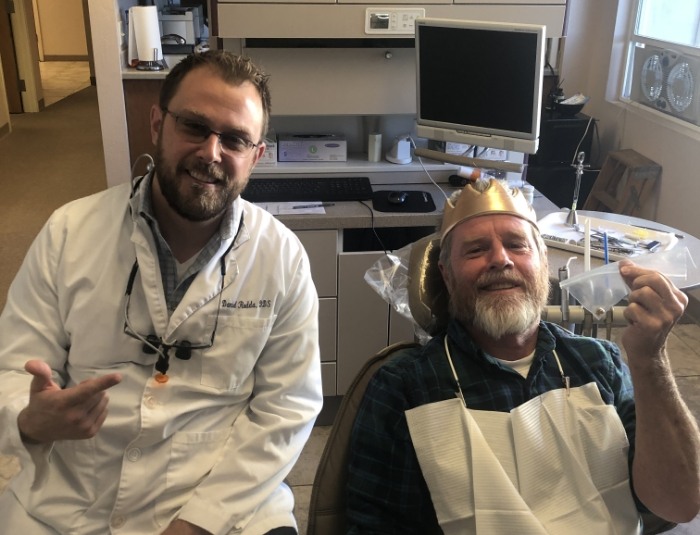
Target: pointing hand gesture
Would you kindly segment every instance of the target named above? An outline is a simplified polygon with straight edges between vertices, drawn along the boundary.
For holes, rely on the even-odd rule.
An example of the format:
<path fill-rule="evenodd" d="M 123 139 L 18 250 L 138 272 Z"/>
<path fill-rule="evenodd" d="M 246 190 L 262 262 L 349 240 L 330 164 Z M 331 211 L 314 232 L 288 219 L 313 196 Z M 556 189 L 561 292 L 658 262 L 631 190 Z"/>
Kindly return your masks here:
<path fill-rule="evenodd" d="M 38 360 L 30 360 L 25 365 L 25 370 L 33 376 L 30 388 L 29 404 L 20 412 L 17 420 L 20 433 L 25 441 L 39 443 L 90 438 L 96 435 L 104 422 L 107 415 L 108 398 L 106 390 L 121 382 L 121 374 L 113 373 L 88 379 L 75 386 L 63 389 L 53 381 L 51 369 L 46 363 Z"/>

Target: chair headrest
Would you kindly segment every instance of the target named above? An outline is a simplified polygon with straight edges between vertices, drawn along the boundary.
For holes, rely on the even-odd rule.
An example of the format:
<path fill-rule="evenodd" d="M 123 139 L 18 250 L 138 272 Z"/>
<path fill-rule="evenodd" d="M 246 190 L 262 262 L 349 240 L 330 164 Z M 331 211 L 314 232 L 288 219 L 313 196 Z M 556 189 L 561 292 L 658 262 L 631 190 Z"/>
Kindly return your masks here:
<path fill-rule="evenodd" d="M 408 268 L 408 297 L 411 314 L 418 325 L 430 335 L 434 335 L 445 329 L 449 320 L 448 310 L 449 296 L 438 266 L 440 250 L 440 235 L 432 234 L 413 243 L 410 252 Z"/>

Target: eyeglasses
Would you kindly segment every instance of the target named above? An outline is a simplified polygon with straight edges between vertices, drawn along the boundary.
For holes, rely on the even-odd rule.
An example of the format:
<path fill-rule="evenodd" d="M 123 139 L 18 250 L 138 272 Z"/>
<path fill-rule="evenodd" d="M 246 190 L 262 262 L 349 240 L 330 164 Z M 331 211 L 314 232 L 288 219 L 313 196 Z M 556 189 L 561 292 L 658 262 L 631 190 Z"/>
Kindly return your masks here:
<path fill-rule="evenodd" d="M 249 154 L 255 148 L 259 146 L 259 143 L 255 143 L 236 134 L 232 133 L 224 133 L 213 130 L 205 124 L 195 119 L 186 117 L 163 108 L 163 112 L 172 116 L 175 121 L 176 127 L 176 131 L 185 140 L 195 143 L 202 143 L 208 139 L 212 134 L 217 136 L 220 145 L 224 152 L 236 156 L 244 156 Z"/>
<path fill-rule="evenodd" d="M 175 357 L 181 360 L 189 360 L 192 356 L 192 351 L 211 348 L 214 343 L 221 307 L 225 273 L 225 254 L 221 259 L 221 280 L 218 295 L 217 311 L 211 336 L 209 342 L 195 344 L 186 340 L 179 341 L 169 344 L 164 343 L 161 337 L 154 334 L 144 335 L 139 333 L 130 326 L 129 313 L 130 298 L 136 274 L 138 270 L 138 260 L 135 261 L 129 276 L 125 295 L 126 295 L 124 314 L 124 333 L 132 338 L 143 342 L 142 351 L 147 354 L 158 354 L 158 359 L 154 368 L 159 372 L 154 379 L 160 383 L 166 383 L 168 379 L 167 372 L 169 368 L 169 353 L 171 349 L 175 349 Z"/>

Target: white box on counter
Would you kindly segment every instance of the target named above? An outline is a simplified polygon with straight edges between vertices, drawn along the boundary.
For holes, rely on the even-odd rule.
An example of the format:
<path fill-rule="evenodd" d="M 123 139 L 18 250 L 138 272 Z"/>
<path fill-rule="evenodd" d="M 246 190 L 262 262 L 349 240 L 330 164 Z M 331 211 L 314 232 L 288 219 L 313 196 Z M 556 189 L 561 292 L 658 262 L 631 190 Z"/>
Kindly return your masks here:
<path fill-rule="evenodd" d="M 347 142 L 345 136 L 337 134 L 300 134 L 286 133 L 278 135 L 278 161 L 283 162 L 333 161 L 347 161 Z"/>
<path fill-rule="evenodd" d="M 262 156 L 258 161 L 257 165 L 273 165 L 277 163 L 277 156 L 278 146 L 277 137 L 274 131 L 269 131 L 265 139 L 265 150 Z"/>

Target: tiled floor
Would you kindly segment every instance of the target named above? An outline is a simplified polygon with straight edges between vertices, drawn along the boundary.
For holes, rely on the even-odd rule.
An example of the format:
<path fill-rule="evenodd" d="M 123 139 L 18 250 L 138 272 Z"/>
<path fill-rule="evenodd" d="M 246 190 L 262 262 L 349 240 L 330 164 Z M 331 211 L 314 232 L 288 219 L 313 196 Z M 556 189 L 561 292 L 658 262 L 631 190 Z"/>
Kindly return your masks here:
<path fill-rule="evenodd" d="M 696 418 L 700 419 L 700 326 L 693 324 L 679 324 L 673 330 L 668 345 L 676 378 L 680 389 L 685 399 Z M 296 514 L 300 528 L 299 535 L 306 535 L 308 508 L 313 480 L 319 460 L 330 431 L 329 426 L 317 426 L 314 430 L 297 464 L 290 474 L 288 480 L 293 489 L 297 501 Z M 19 467 L 14 459 L 0 456 L 0 491 L 17 471 Z M 700 535 L 700 515 L 693 522 L 679 526 L 668 532 L 667 535 Z M 612 340 L 619 340 L 620 329 L 614 329 Z"/>
<path fill-rule="evenodd" d="M 90 86 L 90 78 L 89 65 L 87 61 L 42 61 L 38 63 L 40 67 L 42 85 L 44 94 L 44 105 L 48 106 L 80 90 Z"/>

